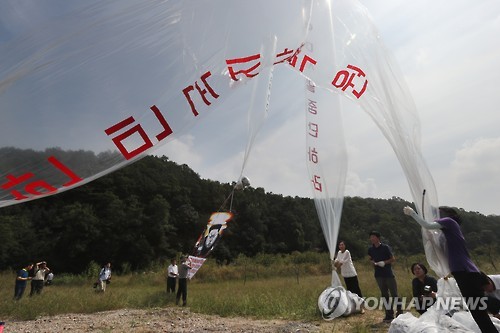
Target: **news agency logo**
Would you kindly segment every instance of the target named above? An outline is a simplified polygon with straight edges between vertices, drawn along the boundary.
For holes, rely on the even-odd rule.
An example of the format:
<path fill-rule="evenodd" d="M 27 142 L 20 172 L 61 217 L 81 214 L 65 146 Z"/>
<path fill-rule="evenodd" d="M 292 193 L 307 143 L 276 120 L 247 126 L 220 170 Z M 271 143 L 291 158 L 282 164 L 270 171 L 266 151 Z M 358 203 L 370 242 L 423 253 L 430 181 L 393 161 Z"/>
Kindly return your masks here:
<path fill-rule="evenodd" d="M 390 298 L 367 297 L 363 299 L 354 299 L 357 310 L 361 310 L 362 307 L 367 310 L 389 310 L 387 309 L 411 311 L 411 309 L 422 310 L 429 308 L 432 304 L 438 311 L 440 310 L 447 311 L 464 309 L 475 310 L 487 310 L 487 297 L 471 297 L 467 298 L 457 297 L 439 297 L 435 300 L 430 297 L 425 297 L 421 300 L 415 297 L 411 298 L 404 297 Z"/>

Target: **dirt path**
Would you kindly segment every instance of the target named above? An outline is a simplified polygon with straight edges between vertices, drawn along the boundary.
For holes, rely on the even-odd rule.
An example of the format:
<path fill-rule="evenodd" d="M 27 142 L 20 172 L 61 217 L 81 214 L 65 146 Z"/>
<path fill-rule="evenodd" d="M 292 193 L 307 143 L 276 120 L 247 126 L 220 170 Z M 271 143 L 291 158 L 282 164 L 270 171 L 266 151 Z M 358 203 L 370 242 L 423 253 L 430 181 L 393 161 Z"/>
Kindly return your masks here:
<path fill-rule="evenodd" d="M 90 314 L 68 314 L 51 317 L 44 317 L 30 321 L 6 322 L 3 333 L 23 333 L 100 332 L 133 332 L 143 333 L 148 332 L 191 333 L 211 332 L 272 333 L 306 333 L 320 332 L 319 324 L 277 320 L 254 320 L 246 318 L 229 318 L 193 313 L 186 308 L 158 308 L 146 310 L 127 310 L 127 309 Z"/>

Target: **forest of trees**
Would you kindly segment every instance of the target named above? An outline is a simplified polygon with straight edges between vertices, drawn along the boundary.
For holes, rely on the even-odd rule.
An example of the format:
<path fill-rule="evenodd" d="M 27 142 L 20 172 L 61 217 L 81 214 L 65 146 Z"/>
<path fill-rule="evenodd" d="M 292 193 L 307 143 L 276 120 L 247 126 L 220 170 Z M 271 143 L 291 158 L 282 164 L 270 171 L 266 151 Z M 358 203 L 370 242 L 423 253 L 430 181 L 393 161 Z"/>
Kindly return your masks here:
<path fill-rule="evenodd" d="M 232 190 L 233 185 L 203 179 L 186 165 L 179 165 L 163 157 L 149 156 L 133 164 L 76 189 L 45 198 L 0 209 L 0 270 L 20 268 L 29 261 L 47 260 L 52 269 L 59 272 L 81 273 L 93 261 L 99 263 L 111 261 L 116 268 L 127 266 L 134 270 L 143 269 L 158 261 L 163 262 L 179 253 L 191 253 L 196 240 L 206 225 L 211 213 L 219 210 Z M 312 199 L 266 193 L 265 189 L 251 187 L 235 192 L 231 208 L 236 217 L 230 222 L 222 240 L 211 255 L 221 264 L 229 263 L 241 254 L 253 256 L 259 253 L 290 253 L 294 251 L 328 251 Z M 410 203 L 400 198 L 378 199 L 345 197 L 339 239 L 345 240 L 353 256 L 357 258 L 366 256 L 369 231 L 375 229 L 382 233 L 384 241 L 391 245 L 396 255 L 418 254 L 423 252 L 420 227 L 401 212 L 402 208 Z M 480 254 L 499 253 L 500 216 L 486 216 L 480 213 L 461 210 L 464 233 L 470 249 Z"/>

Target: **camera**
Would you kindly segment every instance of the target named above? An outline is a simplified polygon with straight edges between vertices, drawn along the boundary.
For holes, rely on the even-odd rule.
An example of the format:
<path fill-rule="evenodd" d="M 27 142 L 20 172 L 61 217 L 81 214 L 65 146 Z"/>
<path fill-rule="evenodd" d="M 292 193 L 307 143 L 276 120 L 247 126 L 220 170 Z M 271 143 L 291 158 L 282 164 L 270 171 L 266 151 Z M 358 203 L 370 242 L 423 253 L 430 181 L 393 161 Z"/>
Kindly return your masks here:
<path fill-rule="evenodd" d="M 427 285 L 425 285 L 424 288 L 424 295 L 428 296 L 429 295 L 432 293 L 432 290 L 431 286 Z"/>

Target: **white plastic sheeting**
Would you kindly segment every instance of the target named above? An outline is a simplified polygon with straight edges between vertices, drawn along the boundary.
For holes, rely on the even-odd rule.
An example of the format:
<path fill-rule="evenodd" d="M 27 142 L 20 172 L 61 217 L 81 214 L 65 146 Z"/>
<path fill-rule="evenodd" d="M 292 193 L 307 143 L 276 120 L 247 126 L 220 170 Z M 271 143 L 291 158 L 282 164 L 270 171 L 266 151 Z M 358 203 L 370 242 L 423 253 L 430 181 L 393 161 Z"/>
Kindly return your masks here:
<path fill-rule="evenodd" d="M 357 0 L 244 1 L 204 0 L 156 1 L 118 0 L 81 2 L 58 0 L 46 0 L 33 3 L 15 0 L 5 0 L 0 3 L 0 178 L 0 207 L 40 198 L 79 186 L 139 159 L 192 128 L 208 114 L 213 112 L 239 88 L 252 87 L 248 82 L 253 81 L 252 98 L 241 102 L 247 106 L 248 140 L 240 179 L 256 134 L 267 115 L 274 66 L 286 66 L 298 71 L 297 79 L 307 81 L 305 96 L 273 96 L 291 103 L 304 103 L 306 109 L 307 163 L 316 206 L 332 260 L 334 255 L 340 222 L 347 164 L 340 116 L 342 101 L 347 99 L 361 107 L 380 129 L 391 145 L 405 173 L 418 213 L 430 221 L 437 217 L 438 198 L 434 183 L 420 151 L 420 128 L 415 106 L 398 66 L 384 45 L 366 9 Z M 440 231 L 423 231 L 424 245 L 429 265 L 441 277 L 447 276 L 449 270 Z M 332 286 L 341 285 L 338 276 L 332 273 Z M 213 130 L 220 136 L 228 135 L 218 128 Z M 234 121 L 243 117 L 235 112 Z M 87 158 L 82 158 L 81 151 L 87 152 Z"/>
<path fill-rule="evenodd" d="M 415 317 L 409 311 L 399 316 L 391 322 L 389 333 L 464 333 L 482 333 L 468 310 L 467 304 L 463 300 L 458 286 L 453 278 L 445 279 L 442 278 L 438 280 L 438 289 L 436 302 L 419 317 Z M 500 320 L 492 317 L 492 321 L 500 332 Z"/>
<path fill-rule="evenodd" d="M 346 290 L 340 286 L 335 287 L 328 287 L 321 293 L 318 299 L 318 306 L 322 315 L 325 320 L 332 320 L 341 316 L 348 316 L 355 313 L 360 313 L 361 311 L 364 300 L 356 294 Z"/>
<path fill-rule="evenodd" d="M 249 112 L 236 110 L 226 125 L 244 118 L 248 123 L 248 141 L 250 146 L 266 114 L 273 68 L 277 66 L 290 66 L 289 60 L 297 53 L 304 41 L 310 16 L 311 1 L 226 1 L 219 0 L 149 1 L 123 0 L 72 2 L 57 0 L 30 2 L 7 0 L 0 3 L 0 143 L 0 207 L 39 198 L 73 188 L 108 173 L 151 153 L 158 147 L 185 133 L 209 114 L 213 112 L 239 88 L 252 89 L 252 97 L 241 102 Z M 214 127 L 213 132 L 230 140 L 230 132 Z M 86 159 L 76 152 L 89 152 Z"/>

